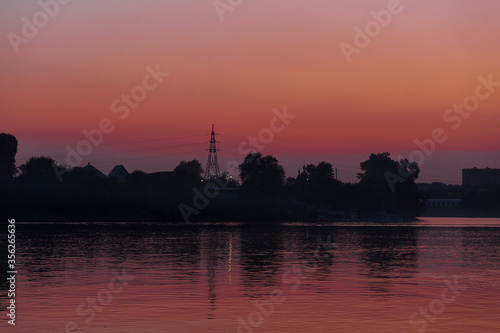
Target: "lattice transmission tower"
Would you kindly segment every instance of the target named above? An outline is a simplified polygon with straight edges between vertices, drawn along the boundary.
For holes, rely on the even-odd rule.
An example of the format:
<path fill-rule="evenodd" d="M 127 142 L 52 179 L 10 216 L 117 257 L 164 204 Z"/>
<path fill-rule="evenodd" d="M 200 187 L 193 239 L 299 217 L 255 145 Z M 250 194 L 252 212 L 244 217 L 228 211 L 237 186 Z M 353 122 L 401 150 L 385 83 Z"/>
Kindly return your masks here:
<path fill-rule="evenodd" d="M 220 175 L 219 165 L 218 162 L 217 151 L 219 151 L 220 150 L 216 148 L 216 143 L 219 141 L 216 141 L 215 136 L 217 133 L 214 132 L 214 124 L 212 124 L 212 129 L 210 141 L 210 147 L 208 150 L 209 154 L 208 155 L 207 165 L 206 165 L 204 178 L 205 180 L 209 180 L 213 178 L 218 178 Z"/>

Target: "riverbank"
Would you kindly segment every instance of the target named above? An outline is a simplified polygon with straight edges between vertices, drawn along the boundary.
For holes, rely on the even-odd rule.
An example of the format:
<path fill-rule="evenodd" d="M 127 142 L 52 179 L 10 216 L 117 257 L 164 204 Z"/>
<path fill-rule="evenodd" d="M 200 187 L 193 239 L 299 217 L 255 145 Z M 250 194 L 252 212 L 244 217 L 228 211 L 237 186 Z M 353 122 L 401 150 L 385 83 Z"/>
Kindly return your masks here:
<path fill-rule="evenodd" d="M 449 209 L 430 209 L 420 216 L 424 218 L 427 217 L 443 217 L 478 218 L 500 218 L 500 211 L 486 210 L 480 211 L 482 210 L 471 210 Z"/>

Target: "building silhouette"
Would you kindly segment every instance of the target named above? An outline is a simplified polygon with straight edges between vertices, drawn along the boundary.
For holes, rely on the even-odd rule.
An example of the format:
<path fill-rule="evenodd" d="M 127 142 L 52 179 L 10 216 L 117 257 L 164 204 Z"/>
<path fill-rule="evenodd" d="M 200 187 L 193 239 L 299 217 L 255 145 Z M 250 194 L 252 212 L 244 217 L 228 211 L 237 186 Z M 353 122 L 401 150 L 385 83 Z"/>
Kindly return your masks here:
<path fill-rule="evenodd" d="M 500 185 L 500 169 L 484 168 L 485 169 L 475 168 L 470 169 L 462 169 L 462 186 L 473 187 L 493 185 Z"/>
<path fill-rule="evenodd" d="M 116 165 L 109 174 L 108 177 L 108 178 L 112 178 L 117 180 L 119 182 L 123 182 L 127 180 L 130 175 L 123 165 Z"/>

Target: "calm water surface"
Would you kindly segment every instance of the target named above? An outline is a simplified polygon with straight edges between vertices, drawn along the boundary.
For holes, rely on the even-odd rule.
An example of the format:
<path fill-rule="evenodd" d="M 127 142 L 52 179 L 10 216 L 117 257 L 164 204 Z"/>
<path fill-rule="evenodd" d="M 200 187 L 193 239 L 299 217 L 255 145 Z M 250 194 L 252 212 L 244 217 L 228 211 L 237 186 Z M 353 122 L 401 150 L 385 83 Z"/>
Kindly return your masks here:
<path fill-rule="evenodd" d="M 211 228 L 207 227 L 172 228 L 152 224 L 115 226 L 82 224 L 62 225 L 17 225 L 17 319 L 15 329 L 7 325 L 3 298 L 1 332 L 97 332 L 101 333 L 152 332 L 447 332 L 500 332 L 500 219 L 430 219 L 401 226 L 371 224 L 255 229 L 240 227 Z"/>

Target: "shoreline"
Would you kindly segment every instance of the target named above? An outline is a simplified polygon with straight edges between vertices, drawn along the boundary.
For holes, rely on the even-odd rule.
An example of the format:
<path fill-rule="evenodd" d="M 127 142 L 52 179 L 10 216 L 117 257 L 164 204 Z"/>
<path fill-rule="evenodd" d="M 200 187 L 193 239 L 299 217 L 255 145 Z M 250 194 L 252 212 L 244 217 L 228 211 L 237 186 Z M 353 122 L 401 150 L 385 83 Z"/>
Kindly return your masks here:
<path fill-rule="evenodd" d="M 200 221 L 188 223 L 184 222 L 149 220 L 145 221 L 131 220 L 126 221 L 122 220 L 108 221 L 101 220 L 101 217 L 95 216 L 92 219 L 88 218 L 82 218 L 77 221 L 67 219 L 63 220 L 60 216 L 58 220 L 46 218 L 42 221 L 38 220 L 23 218 L 16 219 L 16 224 L 23 227 L 28 226 L 56 225 L 61 226 L 82 225 L 100 227 L 126 226 L 133 227 L 148 227 L 185 228 L 252 228 L 256 229 L 269 228 L 321 227 L 417 227 L 448 226 L 446 225 L 428 225 L 425 217 L 416 218 L 415 220 L 399 221 L 390 220 L 384 221 L 377 220 L 355 221 L 288 221 L 270 222 L 218 221 Z M 429 217 L 427 218 L 460 219 L 469 219 L 472 221 L 478 219 L 499 219 L 499 217 Z M 465 227 L 468 225 L 451 225 L 449 227 Z"/>

